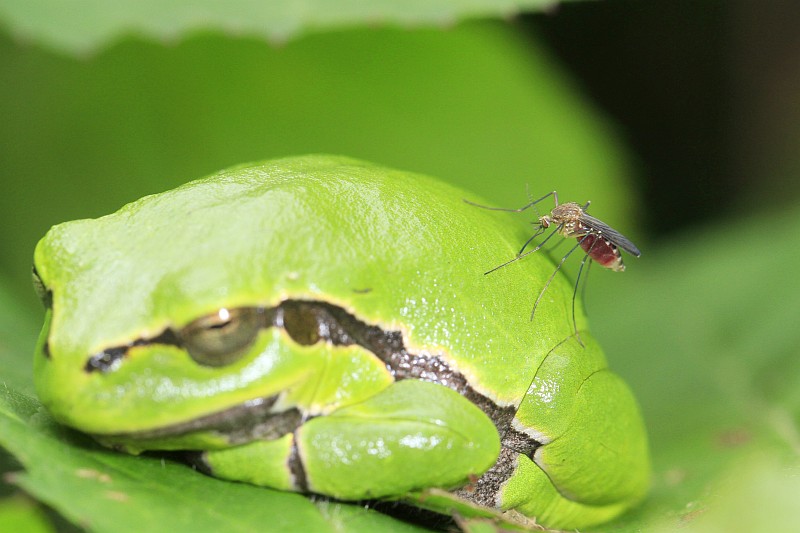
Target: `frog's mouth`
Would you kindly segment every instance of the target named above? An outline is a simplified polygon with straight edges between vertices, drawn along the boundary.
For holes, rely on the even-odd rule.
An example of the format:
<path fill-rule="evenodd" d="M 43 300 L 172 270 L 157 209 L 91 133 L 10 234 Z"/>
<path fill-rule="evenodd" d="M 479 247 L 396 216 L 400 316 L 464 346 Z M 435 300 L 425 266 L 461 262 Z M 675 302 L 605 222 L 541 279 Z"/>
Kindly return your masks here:
<path fill-rule="evenodd" d="M 311 417 L 305 416 L 296 407 L 277 412 L 272 411 L 280 395 L 270 397 L 251 400 L 227 409 L 196 418 L 187 422 L 146 430 L 107 435 L 97 435 L 96 437 L 105 442 L 165 441 L 169 439 L 199 433 L 211 434 L 223 439 L 229 445 L 243 444 L 257 439 L 272 440 L 294 431 Z"/>
<path fill-rule="evenodd" d="M 259 314 L 263 319 L 262 328 L 282 328 L 299 345 L 312 345 L 319 342 L 326 342 L 338 346 L 360 345 L 383 362 L 395 380 L 416 379 L 437 383 L 457 391 L 485 412 L 493 421 L 501 435 L 507 432 L 516 410 L 514 405 L 499 405 L 485 395 L 475 390 L 464 375 L 450 367 L 444 359 L 434 354 L 412 353 L 407 349 L 401 332 L 385 330 L 378 326 L 364 322 L 342 308 L 323 301 L 289 300 L 270 308 L 258 308 Z M 279 395 L 254 399 L 238 405 L 185 422 L 153 429 L 103 436 L 102 440 L 127 442 L 161 440 L 202 432 L 210 433 L 223 438 L 230 445 L 240 444 L 258 439 L 274 439 L 296 430 L 309 416 L 294 408 L 278 411 Z M 96 356 L 86 369 L 91 371 L 110 372 L 123 363 L 129 347 L 153 343 L 180 345 L 179 335 L 169 329 L 152 338 L 137 340 L 127 346 L 111 348 Z"/>

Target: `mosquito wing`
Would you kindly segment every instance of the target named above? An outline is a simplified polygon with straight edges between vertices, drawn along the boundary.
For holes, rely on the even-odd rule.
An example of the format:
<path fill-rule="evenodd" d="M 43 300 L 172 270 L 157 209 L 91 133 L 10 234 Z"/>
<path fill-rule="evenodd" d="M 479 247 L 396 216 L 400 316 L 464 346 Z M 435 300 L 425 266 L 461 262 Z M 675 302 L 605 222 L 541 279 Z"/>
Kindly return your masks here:
<path fill-rule="evenodd" d="M 641 253 L 637 247 L 628 239 L 620 233 L 598 219 L 583 212 L 579 219 L 581 223 L 592 231 L 601 235 L 606 239 L 629 254 L 636 257 L 640 257 Z"/>

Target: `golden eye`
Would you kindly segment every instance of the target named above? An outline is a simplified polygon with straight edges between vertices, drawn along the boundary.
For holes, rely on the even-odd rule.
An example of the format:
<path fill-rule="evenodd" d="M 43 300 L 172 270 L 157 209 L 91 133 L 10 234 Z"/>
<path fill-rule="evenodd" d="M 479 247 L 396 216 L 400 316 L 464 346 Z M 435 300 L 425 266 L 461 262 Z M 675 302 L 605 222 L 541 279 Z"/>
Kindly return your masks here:
<path fill-rule="evenodd" d="M 197 319 L 183 328 L 178 335 L 182 344 L 192 358 L 201 365 L 212 366 L 216 367 L 229 365 L 239 360 L 253 344 L 260 330 L 263 326 L 263 312 L 257 308 L 240 308 L 231 310 L 223 308 L 214 313 Z"/>

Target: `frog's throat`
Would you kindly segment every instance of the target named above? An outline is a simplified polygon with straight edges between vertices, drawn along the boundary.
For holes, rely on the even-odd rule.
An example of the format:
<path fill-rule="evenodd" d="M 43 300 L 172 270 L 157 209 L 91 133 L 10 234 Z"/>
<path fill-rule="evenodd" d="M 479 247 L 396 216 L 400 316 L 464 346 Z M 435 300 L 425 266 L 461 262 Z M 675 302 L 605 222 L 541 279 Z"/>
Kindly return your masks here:
<path fill-rule="evenodd" d="M 382 361 L 396 381 L 407 379 L 417 379 L 441 384 L 458 392 L 486 413 L 494 423 L 502 437 L 507 434 L 516 409 L 513 405 L 500 406 L 488 397 L 474 389 L 464 375 L 450 367 L 444 359 L 436 355 L 409 353 L 400 331 L 388 331 L 360 320 L 342 308 L 322 301 L 288 300 L 274 307 L 261 309 L 259 315 L 264 317 L 263 328 L 283 328 L 294 341 L 301 345 L 311 345 L 321 341 L 341 346 L 360 345 Z M 105 437 L 123 437 L 127 440 L 148 439 L 177 436 L 200 431 L 210 431 L 226 436 L 231 445 L 258 439 L 273 439 L 293 431 L 309 417 L 294 408 L 282 411 L 273 411 L 280 395 L 252 400 L 190 421 L 157 428 Z M 102 353 L 113 356 L 111 360 L 95 354 L 86 365 L 87 371 L 112 372 L 122 364 L 130 347 L 151 344 L 168 344 L 180 346 L 179 336 L 169 328 L 152 338 L 136 340 L 125 346 L 111 347 Z M 535 447 L 538 443 L 531 442 L 530 446 Z"/>

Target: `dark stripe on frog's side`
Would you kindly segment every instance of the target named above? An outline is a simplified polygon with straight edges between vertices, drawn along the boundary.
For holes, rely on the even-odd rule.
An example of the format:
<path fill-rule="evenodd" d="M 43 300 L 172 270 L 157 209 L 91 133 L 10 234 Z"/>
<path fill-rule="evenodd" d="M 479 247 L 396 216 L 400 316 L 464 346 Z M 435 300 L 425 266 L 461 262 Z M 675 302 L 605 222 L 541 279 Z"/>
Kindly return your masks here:
<path fill-rule="evenodd" d="M 292 441 L 292 443 L 290 455 L 287 460 L 287 464 L 290 470 L 295 488 L 298 492 L 308 492 L 309 490 L 306 473 L 297 445 L 296 434 Z"/>
<path fill-rule="evenodd" d="M 543 444 L 522 432 L 510 426 L 502 437 L 501 446 L 514 452 L 526 456 L 532 460 L 535 452 Z"/>
<path fill-rule="evenodd" d="M 491 507 L 499 507 L 498 497 L 504 485 L 516 470 L 519 456 L 524 455 L 533 460 L 534 452 L 542 445 L 538 441 L 513 428 L 508 428 L 502 439 L 500 454 L 495 464 L 479 478 L 474 482 L 464 487 L 453 491 L 457 496 L 480 505 Z"/>
<path fill-rule="evenodd" d="M 474 390 L 463 375 L 451 368 L 440 358 L 434 355 L 412 354 L 405 348 L 401 331 L 385 331 L 379 327 L 367 324 L 341 308 L 325 302 L 313 301 L 286 300 L 275 307 L 264 309 L 259 315 L 263 317 L 262 328 L 277 327 L 283 328 L 296 343 L 303 345 L 310 345 L 322 341 L 341 346 L 358 345 L 371 352 L 383 362 L 396 380 L 409 379 L 419 379 L 444 385 L 458 392 L 484 411 L 492 419 L 502 437 L 507 432 L 516 409 L 512 406 L 498 406 L 490 399 Z M 122 364 L 130 348 L 150 344 L 165 344 L 181 347 L 179 335 L 170 328 L 155 337 L 137 340 L 128 345 L 112 347 L 90 357 L 84 367 L 87 372 L 112 372 Z M 219 430 L 227 416 L 234 416 L 239 423 L 248 418 L 245 413 L 251 408 L 244 404 L 188 422 L 145 432 L 133 432 L 124 436 L 137 438 L 144 434 L 151 438 L 156 431 L 161 436 L 176 435 L 204 429 Z M 268 422 L 267 414 L 278 416 L 284 413 L 269 413 L 262 407 L 254 407 L 256 414 L 250 418 L 255 421 L 254 427 Z M 264 430 L 255 427 L 237 431 L 248 436 Z M 275 397 L 263 399 L 259 406 L 275 401 Z M 285 426 L 284 434 L 295 429 Z M 237 432 L 231 429 L 231 435 Z"/>
<path fill-rule="evenodd" d="M 279 395 L 266 398 L 252 400 L 225 410 L 196 418 L 187 422 L 147 430 L 109 436 L 142 439 L 156 439 L 191 433 L 197 431 L 214 432 L 226 437 L 227 441 L 234 445 L 247 443 L 257 439 L 268 440 L 276 439 L 295 430 L 302 424 L 302 415 L 298 409 L 294 408 L 279 412 L 271 412 Z"/>
<path fill-rule="evenodd" d="M 510 477 L 514 472 L 517 466 L 517 459 L 519 453 L 502 446 L 498 459 L 494 465 L 479 478 L 475 482 L 471 483 L 464 487 L 452 491 L 456 496 L 483 506 L 494 508 L 498 507 L 497 495 L 499 495 L 503 485 Z"/>
<path fill-rule="evenodd" d="M 99 371 L 104 373 L 114 371 L 121 362 L 127 355 L 128 350 L 137 346 L 144 346 L 154 344 L 181 346 L 180 342 L 173 330 L 167 329 L 156 337 L 145 339 L 138 339 L 127 345 L 108 348 L 98 353 L 93 355 L 88 359 L 84 369 L 87 372 Z"/>

